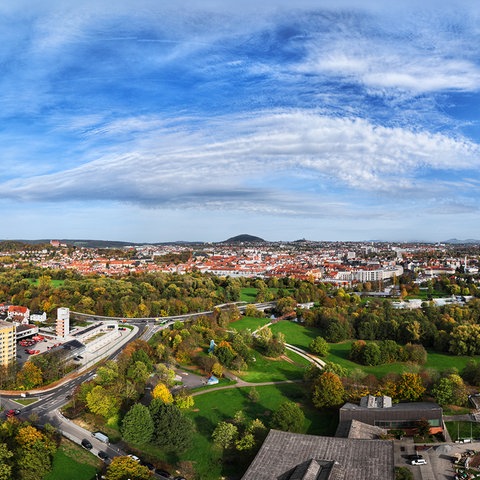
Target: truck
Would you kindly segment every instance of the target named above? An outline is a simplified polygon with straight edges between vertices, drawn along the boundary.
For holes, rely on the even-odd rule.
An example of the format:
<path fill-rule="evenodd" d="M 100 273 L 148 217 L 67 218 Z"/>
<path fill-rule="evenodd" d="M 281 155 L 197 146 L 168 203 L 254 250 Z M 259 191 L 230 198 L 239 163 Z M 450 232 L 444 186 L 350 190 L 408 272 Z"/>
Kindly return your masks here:
<path fill-rule="evenodd" d="M 109 444 L 109 437 L 103 433 L 98 431 L 92 433 L 92 436 L 104 443 L 107 444 Z"/>

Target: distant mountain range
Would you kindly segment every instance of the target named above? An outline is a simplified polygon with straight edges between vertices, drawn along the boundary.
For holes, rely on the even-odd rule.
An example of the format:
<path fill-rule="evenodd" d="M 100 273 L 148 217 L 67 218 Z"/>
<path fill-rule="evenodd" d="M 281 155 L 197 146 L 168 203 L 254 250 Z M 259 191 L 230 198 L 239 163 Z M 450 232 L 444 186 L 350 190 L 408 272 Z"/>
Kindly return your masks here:
<path fill-rule="evenodd" d="M 223 241 L 217 242 L 193 241 L 152 242 L 133 242 L 102 240 L 80 239 L 53 239 L 69 246 L 89 248 L 122 248 L 130 246 L 153 245 L 177 245 L 181 244 L 186 245 L 223 244 L 249 244 L 270 243 L 258 236 L 246 234 L 240 234 Z M 15 240 L 0 240 L 1 243 L 40 245 L 41 244 L 49 244 L 51 239 L 46 239 L 26 240 L 19 239 Z M 440 243 L 456 245 L 465 245 L 480 244 L 480 240 L 474 239 L 468 239 L 462 240 L 453 238 Z M 304 239 L 299 239 L 290 243 L 311 243 Z M 368 242 L 377 243 L 383 243 L 383 241 L 377 240 L 370 240 Z M 420 241 L 417 243 L 426 243 Z"/>
<path fill-rule="evenodd" d="M 455 239 L 450 239 L 443 242 L 441 243 L 452 244 L 479 244 L 480 242 L 480 240 L 475 239 L 471 239 L 461 240 L 454 238 Z"/>

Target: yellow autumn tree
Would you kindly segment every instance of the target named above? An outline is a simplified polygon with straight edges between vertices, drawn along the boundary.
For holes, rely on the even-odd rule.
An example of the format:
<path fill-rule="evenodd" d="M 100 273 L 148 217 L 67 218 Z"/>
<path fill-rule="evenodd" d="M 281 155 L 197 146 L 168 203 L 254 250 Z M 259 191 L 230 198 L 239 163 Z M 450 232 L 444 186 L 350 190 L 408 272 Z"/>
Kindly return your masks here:
<path fill-rule="evenodd" d="M 159 399 L 163 401 L 164 403 L 169 404 L 173 402 L 173 397 L 170 391 L 167 386 L 163 383 L 159 382 L 154 388 L 152 392 L 152 397 L 155 399 Z"/>

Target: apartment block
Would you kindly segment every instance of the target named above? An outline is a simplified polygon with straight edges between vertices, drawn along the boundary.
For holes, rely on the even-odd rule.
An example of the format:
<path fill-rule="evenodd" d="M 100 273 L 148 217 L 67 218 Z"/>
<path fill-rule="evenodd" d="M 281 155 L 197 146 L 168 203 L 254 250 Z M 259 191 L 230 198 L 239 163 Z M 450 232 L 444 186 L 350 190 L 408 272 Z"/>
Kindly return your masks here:
<path fill-rule="evenodd" d="M 9 322 L 3 321 L 0 320 L 0 365 L 7 365 L 16 359 L 16 329 L 15 325 Z"/>

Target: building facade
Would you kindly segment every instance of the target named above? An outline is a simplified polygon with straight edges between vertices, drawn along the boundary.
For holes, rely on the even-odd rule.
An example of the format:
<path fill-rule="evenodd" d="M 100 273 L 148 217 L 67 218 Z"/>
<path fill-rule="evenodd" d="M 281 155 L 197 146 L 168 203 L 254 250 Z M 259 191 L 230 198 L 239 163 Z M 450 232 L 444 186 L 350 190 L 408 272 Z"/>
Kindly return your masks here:
<path fill-rule="evenodd" d="M 4 321 L 0 321 L 0 364 L 5 366 L 16 359 L 16 326 L 12 323 Z"/>

